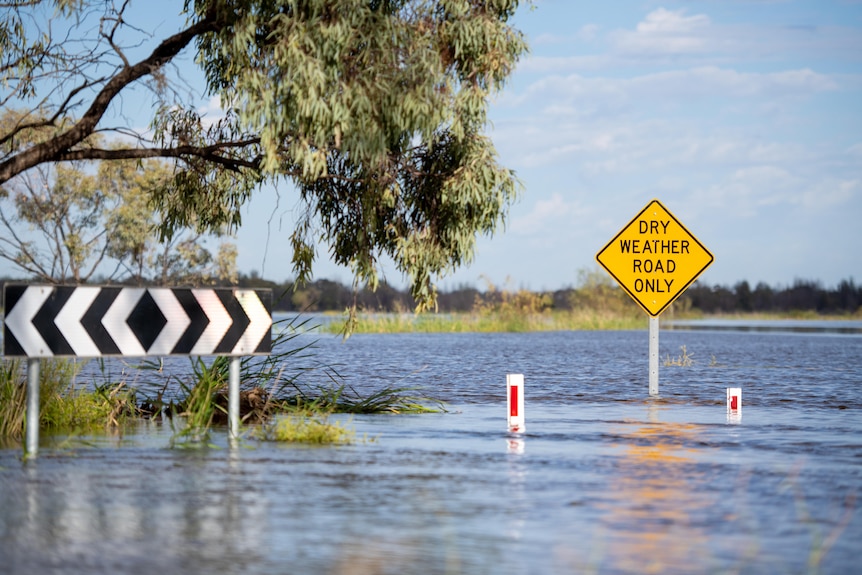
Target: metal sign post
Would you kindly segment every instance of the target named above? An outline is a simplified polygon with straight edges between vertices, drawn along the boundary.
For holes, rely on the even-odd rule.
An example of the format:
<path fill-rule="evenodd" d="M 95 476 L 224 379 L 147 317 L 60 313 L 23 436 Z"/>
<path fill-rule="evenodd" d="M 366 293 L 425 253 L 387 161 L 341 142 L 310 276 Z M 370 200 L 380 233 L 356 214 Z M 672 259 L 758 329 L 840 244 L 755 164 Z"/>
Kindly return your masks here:
<path fill-rule="evenodd" d="M 712 254 L 655 198 L 649 203 L 597 253 L 596 260 L 642 308 L 650 317 L 649 364 L 649 395 L 658 395 L 658 350 L 659 328 L 658 316 L 714 261 Z"/>
<path fill-rule="evenodd" d="M 27 390 L 26 413 L 25 446 L 25 457 L 35 456 L 38 450 L 39 424 L 39 412 L 40 396 L 39 392 L 40 370 L 40 360 L 30 358 L 27 363 Z"/>
<path fill-rule="evenodd" d="M 659 318 L 652 315 L 649 319 L 649 396 L 658 396 L 659 392 Z"/>
<path fill-rule="evenodd" d="M 271 290 L 164 288 L 137 288 L 81 286 L 23 285 L 7 284 L 4 288 L 5 313 L 2 355 L 6 357 L 28 357 L 28 373 L 26 436 L 26 452 L 29 457 L 38 451 L 39 413 L 39 359 L 63 357 L 135 357 L 181 355 L 206 356 L 230 356 L 228 400 L 229 431 L 232 438 L 239 436 L 240 356 L 270 354 L 272 344 Z"/>
<path fill-rule="evenodd" d="M 240 365 L 241 361 L 239 357 L 233 357 L 230 362 L 229 369 L 229 391 L 228 404 L 229 436 L 232 438 L 238 438 L 239 434 L 239 395 L 240 373 Z"/>

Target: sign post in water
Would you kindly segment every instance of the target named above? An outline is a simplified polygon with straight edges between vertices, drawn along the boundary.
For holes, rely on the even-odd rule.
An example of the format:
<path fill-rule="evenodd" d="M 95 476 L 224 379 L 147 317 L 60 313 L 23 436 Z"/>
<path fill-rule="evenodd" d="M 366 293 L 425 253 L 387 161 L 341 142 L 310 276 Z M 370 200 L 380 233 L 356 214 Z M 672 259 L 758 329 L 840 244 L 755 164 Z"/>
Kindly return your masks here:
<path fill-rule="evenodd" d="M 596 256 L 596 260 L 645 311 L 650 316 L 649 375 L 649 395 L 658 395 L 658 317 L 714 260 L 712 254 L 683 225 L 680 221 L 656 199 L 650 202 L 601 249 Z"/>

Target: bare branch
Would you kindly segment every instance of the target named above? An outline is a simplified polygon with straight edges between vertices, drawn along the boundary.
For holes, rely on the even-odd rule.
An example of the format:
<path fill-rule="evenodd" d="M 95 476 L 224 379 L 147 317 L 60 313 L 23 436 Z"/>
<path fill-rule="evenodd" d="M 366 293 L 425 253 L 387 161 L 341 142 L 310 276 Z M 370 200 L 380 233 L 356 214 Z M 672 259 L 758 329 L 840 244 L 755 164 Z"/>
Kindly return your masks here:
<path fill-rule="evenodd" d="M 172 59 L 196 37 L 204 33 L 217 30 L 218 26 L 214 11 L 207 16 L 180 32 L 162 41 L 147 58 L 131 66 L 122 69 L 105 84 L 101 91 L 97 94 L 88 110 L 71 128 L 49 140 L 27 149 L 0 164 L 0 185 L 26 170 L 42 163 L 57 161 L 95 131 L 97 125 L 111 102 L 126 86 L 147 75 L 151 75 Z"/>
<path fill-rule="evenodd" d="M 206 146 L 187 145 L 174 147 L 144 148 L 105 149 L 97 148 L 79 149 L 58 153 L 54 161 L 105 160 L 139 159 L 156 158 L 178 158 L 197 157 L 220 165 L 233 171 L 238 171 L 243 168 L 254 170 L 259 168 L 261 158 L 245 159 L 221 155 L 220 152 L 235 148 L 244 148 L 259 144 L 258 138 L 232 142 L 222 142 Z"/>

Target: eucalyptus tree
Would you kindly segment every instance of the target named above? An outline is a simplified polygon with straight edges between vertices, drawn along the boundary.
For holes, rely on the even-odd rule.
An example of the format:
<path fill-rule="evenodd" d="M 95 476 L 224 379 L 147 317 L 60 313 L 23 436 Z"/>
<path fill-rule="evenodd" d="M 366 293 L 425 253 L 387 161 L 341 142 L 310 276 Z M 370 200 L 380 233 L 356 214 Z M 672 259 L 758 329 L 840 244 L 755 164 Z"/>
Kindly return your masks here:
<path fill-rule="evenodd" d="M 241 207 L 261 184 L 296 186 L 303 213 L 290 237 L 291 257 L 298 281 L 310 277 L 317 241 L 325 243 L 335 261 L 352 267 L 356 281 L 376 288 L 380 258 L 387 255 L 409 279 L 420 309 L 435 304 L 434 280 L 473 258 L 477 236 L 494 233 L 520 188 L 514 172 L 501 166 L 486 132 L 488 99 L 502 87 L 526 49 L 525 37 L 511 24 L 519 0 L 188 0 L 177 10 L 184 22 L 160 36 L 145 34 L 147 24 L 135 21 L 134 0 L 0 0 L 5 11 L 0 29 L 0 107 L 23 111 L 18 122 L 0 133 L 0 187 L 40 166 L 74 161 L 166 158 L 174 162 L 171 182 L 153 191 L 150 199 L 162 215 L 159 229 L 166 239 L 187 225 L 210 231 L 233 230 L 240 224 Z M 180 61 L 190 54 L 205 76 L 205 94 L 218 97 L 225 113 L 212 122 L 199 112 L 199 102 L 185 96 Z M 148 129 L 138 129 L 118 111 L 125 96 L 145 86 L 156 105 Z M 95 134 L 120 136 L 125 145 L 104 146 L 93 140 Z M 29 143 L 18 136 L 38 129 L 42 139 Z"/>

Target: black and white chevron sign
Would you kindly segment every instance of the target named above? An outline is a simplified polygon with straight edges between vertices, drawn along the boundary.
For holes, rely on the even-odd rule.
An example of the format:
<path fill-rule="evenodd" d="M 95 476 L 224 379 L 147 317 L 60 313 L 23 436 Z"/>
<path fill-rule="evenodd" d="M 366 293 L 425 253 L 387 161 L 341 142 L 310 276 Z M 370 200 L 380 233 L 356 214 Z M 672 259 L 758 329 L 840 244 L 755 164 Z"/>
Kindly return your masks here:
<path fill-rule="evenodd" d="M 229 356 L 269 354 L 271 350 L 271 292 L 267 290 L 168 288 L 144 288 L 79 286 L 23 285 L 7 284 L 4 290 L 5 313 L 2 355 L 36 358 L 71 357 L 195 355 L 224 355 Z"/>

